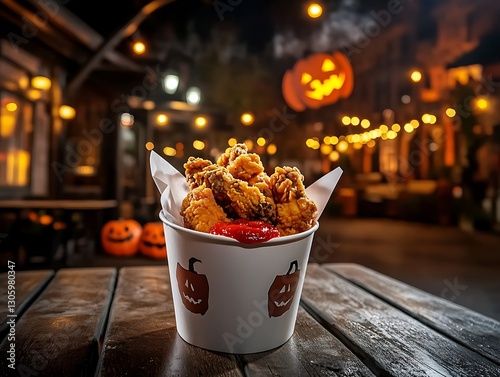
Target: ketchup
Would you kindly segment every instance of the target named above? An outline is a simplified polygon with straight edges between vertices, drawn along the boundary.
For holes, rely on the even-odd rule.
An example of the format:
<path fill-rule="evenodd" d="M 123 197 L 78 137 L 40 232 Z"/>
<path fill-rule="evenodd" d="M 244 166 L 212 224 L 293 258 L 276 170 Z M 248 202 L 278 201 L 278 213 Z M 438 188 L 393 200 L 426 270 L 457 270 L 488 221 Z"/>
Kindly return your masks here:
<path fill-rule="evenodd" d="M 246 243 L 250 244 L 264 242 L 279 236 L 279 230 L 271 224 L 258 220 L 252 220 L 238 219 L 231 222 L 221 222 L 217 223 L 211 227 L 210 232 L 212 234 L 220 235 L 233 238 L 242 243 Z"/>

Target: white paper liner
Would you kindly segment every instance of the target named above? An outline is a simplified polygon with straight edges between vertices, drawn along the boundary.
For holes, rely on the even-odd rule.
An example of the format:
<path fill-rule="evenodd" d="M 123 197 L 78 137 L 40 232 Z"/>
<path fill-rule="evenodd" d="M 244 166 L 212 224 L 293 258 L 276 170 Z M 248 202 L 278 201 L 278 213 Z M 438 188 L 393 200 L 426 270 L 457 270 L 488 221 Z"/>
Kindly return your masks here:
<path fill-rule="evenodd" d="M 183 221 L 180 211 L 181 205 L 189 190 L 185 177 L 174 167 L 154 151 L 152 151 L 150 157 L 150 166 L 153 179 L 161 195 L 160 200 L 164 215 L 167 220 L 182 227 Z M 322 177 L 308 187 L 306 189 L 307 196 L 314 201 L 318 209 L 317 214 L 317 220 L 319 219 L 331 196 L 343 172 L 341 168 L 338 167 Z"/>

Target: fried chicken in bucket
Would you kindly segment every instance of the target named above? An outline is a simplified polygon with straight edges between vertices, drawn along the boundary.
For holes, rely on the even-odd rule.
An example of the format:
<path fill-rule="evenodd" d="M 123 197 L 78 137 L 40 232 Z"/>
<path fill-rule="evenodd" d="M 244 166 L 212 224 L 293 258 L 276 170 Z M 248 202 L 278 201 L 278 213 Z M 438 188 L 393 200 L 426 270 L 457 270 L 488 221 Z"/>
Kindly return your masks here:
<path fill-rule="evenodd" d="M 259 220 L 274 225 L 279 231 L 280 236 L 285 236 L 302 232 L 313 227 L 316 221 L 317 208 L 313 201 L 307 197 L 303 183 L 303 176 L 297 168 L 285 167 L 277 167 L 274 173 L 269 177 L 265 172 L 259 157 L 256 153 L 248 153 L 248 149 L 245 144 L 236 144 L 219 157 L 215 165 L 210 161 L 199 158 L 190 157 L 184 166 L 186 177 L 190 190 L 182 204 L 180 213 L 183 217 L 185 227 L 191 229 L 208 233 L 214 225 L 221 222 L 230 222 L 237 219 L 250 220 Z"/>

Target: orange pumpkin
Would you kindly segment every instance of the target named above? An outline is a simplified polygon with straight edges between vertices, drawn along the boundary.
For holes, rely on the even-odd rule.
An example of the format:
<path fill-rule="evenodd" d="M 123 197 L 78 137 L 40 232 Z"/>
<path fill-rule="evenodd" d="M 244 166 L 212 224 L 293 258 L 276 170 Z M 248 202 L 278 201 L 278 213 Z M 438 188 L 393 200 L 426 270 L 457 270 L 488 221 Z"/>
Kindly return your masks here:
<path fill-rule="evenodd" d="M 125 220 L 122 219 L 118 220 L 113 220 L 106 223 L 101 230 L 101 241 L 104 251 L 109 254 L 116 256 L 130 256 L 136 254 L 138 250 L 142 229 L 141 225 L 137 221 L 130 219 Z"/>
<path fill-rule="evenodd" d="M 139 247 L 140 252 L 146 256 L 157 259 L 166 259 L 166 245 L 164 231 L 162 222 L 151 222 L 144 225 Z"/>
<path fill-rule="evenodd" d="M 326 54 L 315 54 L 297 62 L 294 67 L 286 72 L 283 78 L 282 85 L 282 90 L 285 101 L 294 111 L 303 111 L 307 108 L 315 109 L 335 103 L 341 98 L 347 98 L 351 93 L 353 89 L 353 73 L 351 65 L 346 56 L 338 51 L 330 55 Z"/>

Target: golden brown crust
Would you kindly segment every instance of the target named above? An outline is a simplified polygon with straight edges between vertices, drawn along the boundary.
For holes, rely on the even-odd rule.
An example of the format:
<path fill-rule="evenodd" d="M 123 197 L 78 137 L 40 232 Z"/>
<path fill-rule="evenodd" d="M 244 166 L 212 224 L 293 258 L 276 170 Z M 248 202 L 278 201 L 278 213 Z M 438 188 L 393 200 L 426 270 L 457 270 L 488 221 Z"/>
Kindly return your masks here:
<path fill-rule="evenodd" d="M 191 191 L 183 202 L 181 211 L 186 227 L 202 231 L 208 232 L 211 226 L 217 222 L 239 218 L 265 221 L 277 226 L 282 236 L 301 232 L 311 228 L 315 224 L 317 209 L 315 204 L 307 197 L 303 183 L 303 176 L 297 168 L 285 167 L 276 169 L 274 174 L 270 177 L 265 173 L 259 156 L 253 153 L 249 153 L 246 144 L 236 144 L 219 157 L 217 164 L 213 164 L 209 161 L 199 158 L 190 157 L 184 166 L 186 170 L 186 178 Z"/>

